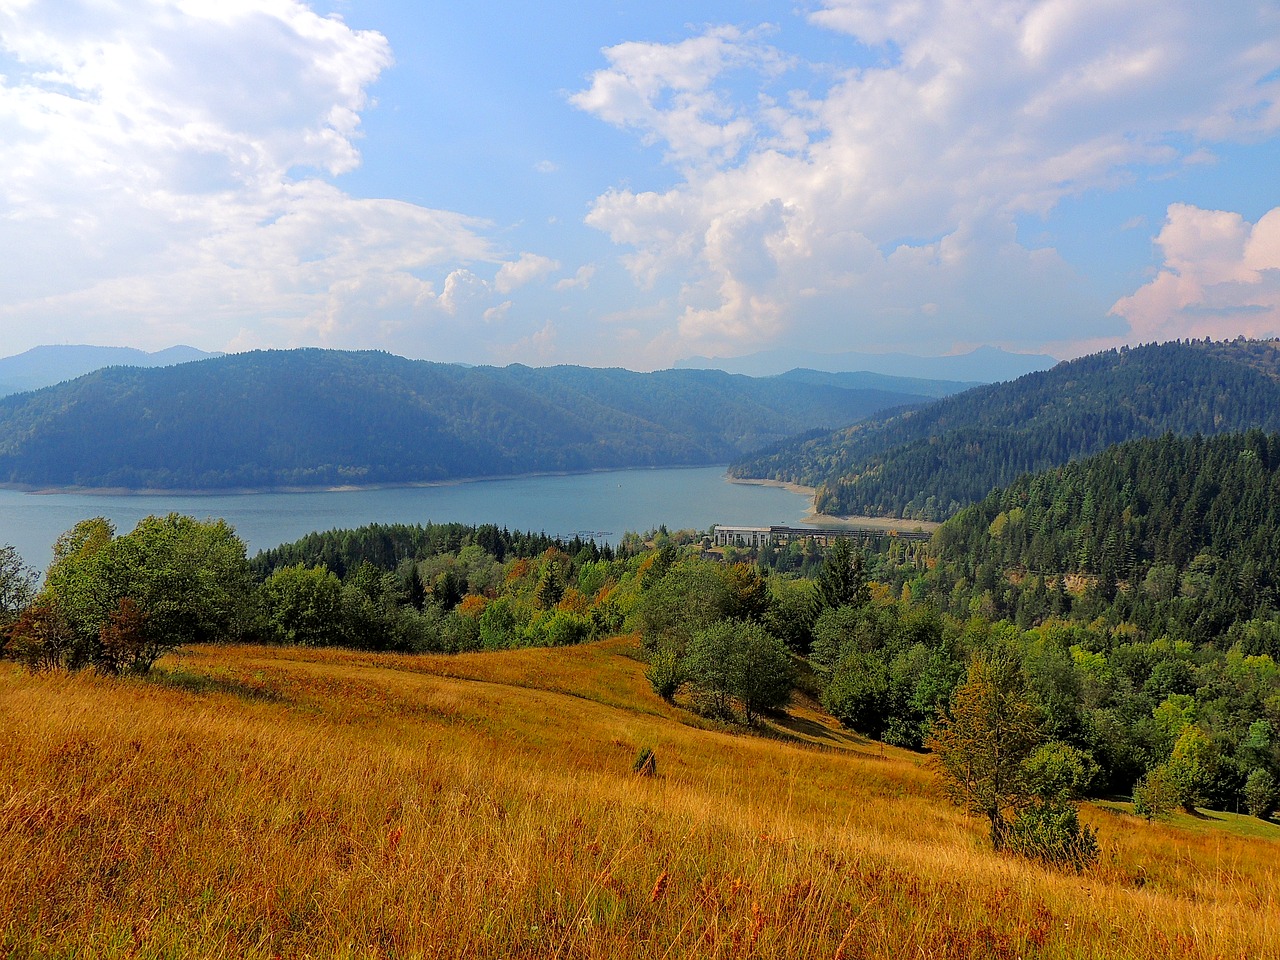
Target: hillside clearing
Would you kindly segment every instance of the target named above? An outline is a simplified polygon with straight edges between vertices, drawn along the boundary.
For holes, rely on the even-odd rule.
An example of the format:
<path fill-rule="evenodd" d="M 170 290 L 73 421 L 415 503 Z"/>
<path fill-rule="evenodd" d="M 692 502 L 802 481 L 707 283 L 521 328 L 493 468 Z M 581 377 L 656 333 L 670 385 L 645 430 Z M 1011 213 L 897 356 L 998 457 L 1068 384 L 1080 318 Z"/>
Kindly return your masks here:
<path fill-rule="evenodd" d="M 1104 845 L 1103 864 L 1083 877 L 993 855 L 983 846 L 983 828 L 943 802 L 921 757 L 833 732 L 815 710 L 789 724 L 826 747 L 693 725 L 651 693 L 626 638 L 578 647 L 453 656 L 404 656 L 263 647 L 195 647 L 164 659 L 155 682 L 0 671 L 0 950 L 10 956 L 623 957 L 1168 957 L 1278 956 L 1277 842 L 1220 830 L 1198 833 L 1097 809 L 1084 811 Z M 633 777 L 631 763 L 642 745 L 657 752 L 657 778 Z"/>

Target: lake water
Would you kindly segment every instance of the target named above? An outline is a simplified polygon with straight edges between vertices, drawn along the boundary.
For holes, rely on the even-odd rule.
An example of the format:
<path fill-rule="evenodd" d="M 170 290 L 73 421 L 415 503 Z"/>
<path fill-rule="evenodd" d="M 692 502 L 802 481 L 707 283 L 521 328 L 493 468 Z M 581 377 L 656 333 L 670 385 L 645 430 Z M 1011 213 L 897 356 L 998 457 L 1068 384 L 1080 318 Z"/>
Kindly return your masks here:
<path fill-rule="evenodd" d="M 55 538 L 83 519 L 102 515 L 114 523 L 118 533 L 126 533 L 144 516 L 177 512 L 203 519 L 222 518 L 230 522 L 249 546 L 250 555 L 317 530 L 349 528 L 375 523 L 459 522 L 469 524 L 486 523 L 566 537 L 577 534 L 614 543 L 627 531 L 642 532 L 665 524 L 670 529 L 706 529 L 717 523 L 750 525 L 799 524 L 810 505 L 809 498 L 782 488 L 728 483 L 722 467 L 666 469 L 641 469 L 573 475 L 512 478 L 420 487 L 239 494 L 176 494 L 116 495 L 81 493 L 36 494 L 0 489 L 0 544 L 13 544 L 29 564 L 42 570 L 49 562 Z"/>

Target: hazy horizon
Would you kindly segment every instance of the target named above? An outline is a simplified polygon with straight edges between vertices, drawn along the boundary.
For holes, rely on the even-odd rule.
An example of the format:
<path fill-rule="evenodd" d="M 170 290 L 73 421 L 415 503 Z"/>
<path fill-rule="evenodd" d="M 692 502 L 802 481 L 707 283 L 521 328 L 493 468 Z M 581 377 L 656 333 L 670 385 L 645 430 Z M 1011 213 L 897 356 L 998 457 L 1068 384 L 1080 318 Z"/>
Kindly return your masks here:
<path fill-rule="evenodd" d="M 1269 2 L 1234 3 L 1207 16 L 1193 2 L 1090 4 L 1082 0 L 900 4 L 879 0 L 658 3 L 581 9 L 519 1 L 424 6 L 397 0 L 190 4 L 167 0 L 135 9 L 80 1 L 0 6 L 0 255 L 0 355 L 59 340 L 121 344 L 152 352 L 181 342 L 212 353 L 303 346 L 379 349 L 433 361 L 665 368 L 687 357 L 742 357 L 768 350 L 956 355 L 982 345 L 1067 359 L 1108 346 L 1190 337 L 1270 336 L 1280 332 L 1280 213 L 1273 186 L 1280 153 L 1280 17 Z"/>

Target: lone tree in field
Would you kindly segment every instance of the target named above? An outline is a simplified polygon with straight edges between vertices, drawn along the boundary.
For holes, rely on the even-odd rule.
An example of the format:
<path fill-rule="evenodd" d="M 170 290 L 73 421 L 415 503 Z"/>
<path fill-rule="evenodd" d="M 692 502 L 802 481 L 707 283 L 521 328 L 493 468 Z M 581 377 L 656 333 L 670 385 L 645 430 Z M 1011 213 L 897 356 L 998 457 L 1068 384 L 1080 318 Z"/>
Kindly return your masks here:
<path fill-rule="evenodd" d="M 975 658 L 969 669 L 967 679 L 953 694 L 950 713 L 939 718 L 927 743 L 943 779 L 944 792 L 959 805 L 989 821 L 993 848 L 1003 849 L 1010 816 L 1025 807 L 1035 792 L 1025 765 L 1041 741 L 1039 712 L 1028 698 L 1024 678 L 1017 658 L 992 654 Z"/>

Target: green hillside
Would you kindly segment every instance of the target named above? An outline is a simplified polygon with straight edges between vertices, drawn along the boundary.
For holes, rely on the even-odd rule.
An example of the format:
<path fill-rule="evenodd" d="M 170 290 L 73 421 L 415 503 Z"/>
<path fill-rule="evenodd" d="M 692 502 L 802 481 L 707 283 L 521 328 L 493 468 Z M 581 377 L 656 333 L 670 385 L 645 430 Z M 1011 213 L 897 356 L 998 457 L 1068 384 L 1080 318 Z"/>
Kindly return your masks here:
<path fill-rule="evenodd" d="M 772 378 L 756 379 L 710 371 L 667 371 L 643 375 L 620 369 L 492 367 L 473 368 L 414 361 L 383 353 L 300 350 L 245 353 L 165 369 L 114 368 L 101 370 L 65 384 L 0 400 L 0 482 L 33 485 L 144 488 L 222 488 L 415 482 L 535 472 L 724 462 L 804 430 L 856 420 L 884 408 L 925 399 L 916 395 Z"/>
<path fill-rule="evenodd" d="M 1125 441 L 1170 432 L 1183 435 L 1280 428 L 1280 350 L 1276 342 L 1226 341 L 1156 344 L 1098 353 L 1008 382 L 976 388 L 916 409 L 889 412 L 831 433 L 800 437 L 731 467 L 734 476 L 788 480 L 818 487 L 816 506 L 823 513 L 889 515 L 931 520 L 944 519 L 1025 473 L 1047 469 Z"/>
<path fill-rule="evenodd" d="M 1091 585 L 1089 598 L 1079 598 L 1092 618 L 1095 605 L 1106 604 L 1122 617 L 1150 631 L 1203 641 L 1224 634 L 1235 624 L 1276 613 L 1280 577 L 1280 435 L 1252 432 L 1207 438 L 1163 436 L 1128 443 L 1066 466 L 1023 477 L 952 518 L 935 534 L 934 547 L 944 570 L 931 574 L 952 594 L 951 582 L 962 581 L 997 605 L 996 613 L 1030 621 L 1064 613 L 1073 600 L 1049 585 L 1064 576 Z"/>

